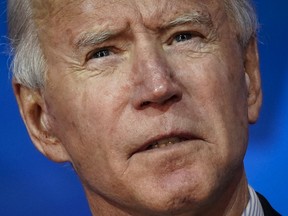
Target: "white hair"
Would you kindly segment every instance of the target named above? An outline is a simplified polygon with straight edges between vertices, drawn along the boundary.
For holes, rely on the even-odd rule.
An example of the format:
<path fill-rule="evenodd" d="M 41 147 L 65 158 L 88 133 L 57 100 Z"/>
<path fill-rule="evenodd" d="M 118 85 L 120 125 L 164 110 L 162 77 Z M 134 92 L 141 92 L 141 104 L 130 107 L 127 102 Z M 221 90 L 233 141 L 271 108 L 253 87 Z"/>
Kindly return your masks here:
<path fill-rule="evenodd" d="M 238 35 L 237 35 L 241 46 L 244 48 L 246 47 L 250 39 L 256 37 L 258 28 L 258 23 L 256 13 L 251 1 L 252 0 L 224 0 L 227 13 L 233 24 L 236 29 Z"/>
<path fill-rule="evenodd" d="M 11 41 L 12 53 L 14 56 L 11 66 L 11 71 L 12 69 L 14 79 L 19 83 L 33 89 L 42 89 L 45 84 L 45 75 L 47 69 L 44 56 L 41 48 L 36 27 L 33 18 L 32 9 L 30 0 L 8 0 L 8 22 L 9 36 Z M 251 0 L 224 0 L 227 13 L 237 31 L 240 45 L 245 48 L 251 37 L 256 37 L 257 29 L 257 19 L 256 14 L 252 5 Z"/>
<path fill-rule="evenodd" d="M 8 0 L 8 24 L 9 36 L 12 49 L 12 53 L 14 56 L 11 66 L 12 73 L 14 78 L 17 82 L 22 84 L 30 88 L 35 89 L 40 89 L 44 87 L 44 77 L 46 73 L 46 65 L 45 60 L 40 44 L 35 24 L 33 20 L 32 9 L 31 5 L 30 0 Z"/>

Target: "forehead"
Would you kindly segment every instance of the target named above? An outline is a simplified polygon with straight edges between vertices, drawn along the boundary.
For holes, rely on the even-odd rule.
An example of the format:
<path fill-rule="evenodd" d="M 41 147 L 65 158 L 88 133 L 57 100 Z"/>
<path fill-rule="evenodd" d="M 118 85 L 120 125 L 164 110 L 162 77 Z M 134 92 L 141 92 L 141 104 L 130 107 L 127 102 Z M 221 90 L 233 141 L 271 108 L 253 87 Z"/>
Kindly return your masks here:
<path fill-rule="evenodd" d="M 45 26 L 49 24 L 52 25 L 63 26 L 80 18 L 84 18 L 88 21 L 91 19 L 98 21 L 110 20 L 117 19 L 117 21 L 130 19 L 135 20 L 135 15 L 141 16 L 142 19 L 156 22 L 157 21 L 164 21 L 171 16 L 176 16 L 179 14 L 187 12 L 191 10 L 209 11 L 212 15 L 218 10 L 223 8 L 220 3 L 223 1 L 215 0 L 138 0 L 62 0 L 31 0 L 32 4 L 34 17 L 37 23 Z"/>
<path fill-rule="evenodd" d="M 107 31 L 112 32 L 123 32 L 134 29 L 134 33 L 144 28 L 157 31 L 170 22 L 186 14 L 195 13 L 204 15 L 204 17 L 208 16 L 215 28 L 220 25 L 225 17 L 223 0 L 132 0 L 45 0 L 32 0 L 34 18 L 39 29 L 40 42 L 42 43 L 44 49 L 49 47 L 50 49 L 57 48 L 62 50 L 70 48 L 76 48 L 76 42 L 82 37 L 81 35 L 98 33 Z"/>

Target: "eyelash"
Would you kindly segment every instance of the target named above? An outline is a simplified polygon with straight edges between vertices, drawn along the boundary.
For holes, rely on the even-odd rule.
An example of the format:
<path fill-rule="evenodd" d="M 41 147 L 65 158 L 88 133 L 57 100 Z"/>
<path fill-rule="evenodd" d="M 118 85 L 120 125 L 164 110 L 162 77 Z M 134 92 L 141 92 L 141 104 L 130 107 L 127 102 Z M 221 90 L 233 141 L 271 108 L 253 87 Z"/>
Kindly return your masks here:
<path fill-rule="evenodd" d="M 111 49 L 113 48 L 109 47 L 103 47 L 101 48 L 100 48 L 94 51 L 89 54 L 88 54 L 87 58 L 88 60 L 96 58 L 96 59 L 99 58 L 103 58 L 111 55 Z"/>
<path fill-rule="evenodd" d="M 192 39 L 197 37 L 200 38 L 204 38 L 204 37 L 201 33 L 195 32 L 178 32 L 172 36 L 169 40 L 169 41 L 168 45 L 172 45 L 173 43 L 174 42 L 181 43 Z M 181 36 L 185 36 L 185 38 L 182 38 L 182 41 L 181 38 L 179 38 Z M 177 36 L 178 38 L 179 39 L 180 39 L 179 41 L 178 39 L 177 41 Z"/>
<path fill-rule="evenodd" d="M 110 55 L 110 51 L 107 49 L 104 49 L 100 50 L 93 54 L 92 57 L 95 56 L 96 58 L 100 58 L 105 57 L 109 55 Z"/>
<path fill-rule="evenodd" d="M 174 38 L 175 41 L 179 43 L 180 42 L 182 42 L 192 39 L 193 35 L 190 33 L 179 33 L 181 34 L 177 34 Z"/>

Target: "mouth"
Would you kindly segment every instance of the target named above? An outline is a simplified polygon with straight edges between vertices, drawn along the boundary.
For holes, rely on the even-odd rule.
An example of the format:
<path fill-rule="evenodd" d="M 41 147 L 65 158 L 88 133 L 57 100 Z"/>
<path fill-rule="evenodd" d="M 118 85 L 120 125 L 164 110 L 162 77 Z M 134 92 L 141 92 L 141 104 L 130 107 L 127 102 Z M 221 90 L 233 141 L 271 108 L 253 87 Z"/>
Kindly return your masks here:
<path fill-rule="evenodd" d="M 181 137 L 168 137 L 170 138 L 166 138 L 155 141 L 148 145 L 145 150 L 150 150 L 159 148 L 163 148 L 169 146 L 171 146 L 177 143 L 183 142 L 188 140 L 187 138 Z"/>
<path fill-rule="evenodd" d="M 145 143 L 139 148 L 131 154 L 131 156 L 137 153 L 139 153 L 152 150 L 162 149 L 170 147 L 176 145 L 178 145 L 185 142 L 185 141 L 194 140 L 198 139 L 198 138 L 192 135 L 188 134 L 175 134 L 173 135 L 169 134 L 171 135 L 161 136 L 157 136 L 149 140 Z"/>

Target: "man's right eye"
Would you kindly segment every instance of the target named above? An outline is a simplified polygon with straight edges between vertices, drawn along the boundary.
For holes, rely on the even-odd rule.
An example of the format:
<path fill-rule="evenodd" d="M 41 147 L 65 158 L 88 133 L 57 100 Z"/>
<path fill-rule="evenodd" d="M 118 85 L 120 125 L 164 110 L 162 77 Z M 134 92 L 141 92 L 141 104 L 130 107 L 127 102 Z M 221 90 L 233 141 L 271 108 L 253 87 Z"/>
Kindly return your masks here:
<path fill-rule="evenodd" d="M 193 38 L 193 35 L 190 33 L 182 33 L 177 35 L 176 35 L 174 40 L 177 42 L 183 42 L 189 40 Z"/>
<path fill-rule="evenodd" d="M 109 56 L 111 54 L 109 49 L 105 48 L 106 49 L 102 49 L 95 52 L 91 55 L 90 59 L 97 58 L 101 58 Z"/>

